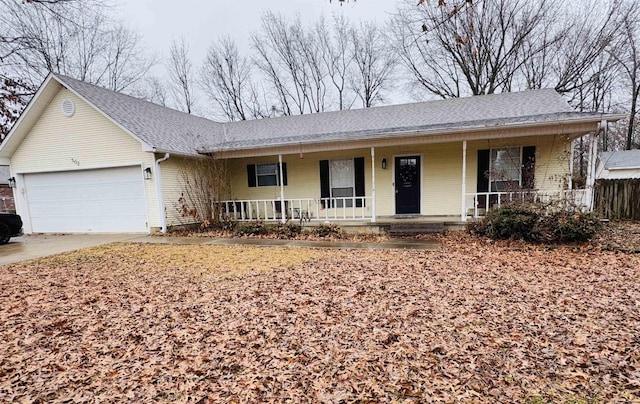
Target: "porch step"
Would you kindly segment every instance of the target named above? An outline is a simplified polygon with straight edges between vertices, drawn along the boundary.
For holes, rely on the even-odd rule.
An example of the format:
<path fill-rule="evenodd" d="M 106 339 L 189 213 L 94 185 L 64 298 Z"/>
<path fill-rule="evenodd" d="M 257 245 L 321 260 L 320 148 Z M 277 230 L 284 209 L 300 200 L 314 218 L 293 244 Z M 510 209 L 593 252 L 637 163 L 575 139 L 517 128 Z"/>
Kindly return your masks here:
<path fill-rule="evenodd" d="M 445 222 L 412 222 L 410 223 L 392 223 L 385 226 L 388 235 L 392 237 L 409 236 L 414 236 L 422 234 L 435 233 L 443 233 L 445 228 Z"/>

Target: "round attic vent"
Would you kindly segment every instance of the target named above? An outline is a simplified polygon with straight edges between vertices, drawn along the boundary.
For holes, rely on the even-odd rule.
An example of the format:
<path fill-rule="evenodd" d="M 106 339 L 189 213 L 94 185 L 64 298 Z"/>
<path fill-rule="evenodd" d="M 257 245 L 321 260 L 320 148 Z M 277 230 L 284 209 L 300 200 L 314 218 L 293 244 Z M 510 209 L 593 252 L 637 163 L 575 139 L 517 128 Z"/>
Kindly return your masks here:
<path fill-rule="evenodd" d="M 69 117 L 73 116 L 75 112 L 75 104 L 70 99 L 66 99 L 62 101 L 62 111 L 64 116 Z"/>

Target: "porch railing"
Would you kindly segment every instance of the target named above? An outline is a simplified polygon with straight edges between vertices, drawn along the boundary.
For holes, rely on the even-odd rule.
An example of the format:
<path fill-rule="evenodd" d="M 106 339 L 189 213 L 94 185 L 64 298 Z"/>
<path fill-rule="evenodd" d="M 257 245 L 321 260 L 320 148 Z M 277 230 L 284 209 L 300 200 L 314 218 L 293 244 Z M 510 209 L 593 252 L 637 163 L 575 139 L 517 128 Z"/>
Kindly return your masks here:
<path fill-rule="evenodd" d="M 584 210 L 588 209 L 588 194 L 586 190 L 567 190 L 563 191 L 526 191 L 504 192 L 490 192 L 470 193 L 466 194 L 467 205 L 465 211 L 475 217 L 480 217 L 485 215 L 489 210 L 497 208 L 506 203 L 541 203 L 546 204 L 554 202 L 565 208 L 573 208 L 579 210 Z"/>
<path fill-rule="evenodd" d="M 301 198 L 284 200 L 284 211 L 287 219 L 303 221 L 326 220 L 358 220 L 371 219 L 371 197 L 338 197 L 334 198 Z M 283 219 L 282 201 L 278 199 L 260 199 L 258 200 L 229 200 L 215 203 L 219 206 L 214 206 L 214 212 L 219 211 L 221 218 L 243 221 L 263 220 L 268 221 L 278 221 Z"/>

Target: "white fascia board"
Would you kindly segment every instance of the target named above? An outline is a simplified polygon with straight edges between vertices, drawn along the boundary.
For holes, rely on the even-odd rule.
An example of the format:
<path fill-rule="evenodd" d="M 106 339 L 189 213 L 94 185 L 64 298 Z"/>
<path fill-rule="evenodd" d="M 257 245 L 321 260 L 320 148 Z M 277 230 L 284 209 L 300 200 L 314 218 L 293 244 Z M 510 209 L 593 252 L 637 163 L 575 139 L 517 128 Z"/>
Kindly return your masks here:
<path fill-rule="evenodd" d="M 50 73 L 40 86 L 37 91 L 12 127 L 7 135 L 0 145 L 0 157 L 10 158 L 13 153 L 12 151 L 8 156 L 7 151 L 15 141 L 13 140 L 23 123 L 31 113 L 32 110 L 48 87 L 54 75 Z M 15 146 L 14 151 L 19 146 Z M 17 140 L 21 142 L 21 139 Z"/>

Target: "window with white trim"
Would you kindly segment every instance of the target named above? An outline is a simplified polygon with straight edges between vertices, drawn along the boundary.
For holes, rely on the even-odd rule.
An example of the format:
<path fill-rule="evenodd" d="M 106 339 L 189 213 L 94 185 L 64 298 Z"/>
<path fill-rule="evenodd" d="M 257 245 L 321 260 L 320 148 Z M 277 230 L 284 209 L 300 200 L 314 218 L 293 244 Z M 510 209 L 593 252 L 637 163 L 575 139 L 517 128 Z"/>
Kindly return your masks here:
<path fill-rule="evenodd" d="M 490 188 L 491 192 L 503 192 L 514 191 L 521 188 L 522 182 L 522 147 L 509 147 L 507 148 L 491 149 L 490 159 L 489 176 Z"/>
<path fill-rule="evenodd" d="M 354 159 L 341 159 L 339 160 L 329 160 L 330 186 L 331 198 L 352 198 L 355 194 L 355 174 Z M 353 207 L 353 199 L 348 199 L 346 200 L 336 199 L 337 207 Z"/>
<path fill-rule="evenodd" d="M 267 164 L 256 164 L 256 177 L 258 186 L 274 186 L 278 185 L 278 163 L 269 163 Z"/>

